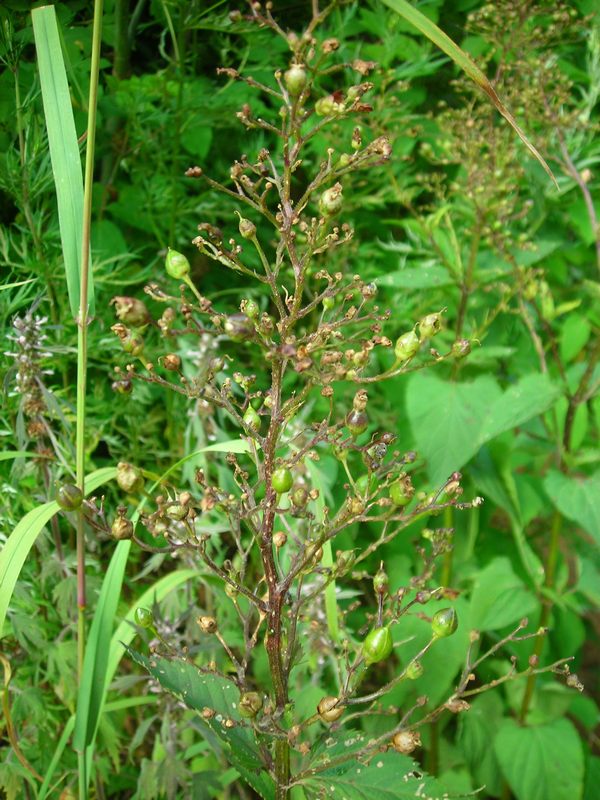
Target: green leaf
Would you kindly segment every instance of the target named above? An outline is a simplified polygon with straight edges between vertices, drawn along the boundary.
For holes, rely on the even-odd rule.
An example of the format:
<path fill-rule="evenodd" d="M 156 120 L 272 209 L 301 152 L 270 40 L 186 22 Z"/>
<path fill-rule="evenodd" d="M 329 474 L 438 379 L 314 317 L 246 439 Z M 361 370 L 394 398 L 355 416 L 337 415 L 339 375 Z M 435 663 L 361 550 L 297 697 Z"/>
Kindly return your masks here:
<path fill-rule="evenodd" d="M 477 576 L 471 599 L 470 627 L 481 631 L 496 630 L 516 622 L 536 610 L 538 604 L 536 599 L 514 572 L 510 560 L 506 557 L 495 557 Z"/>
<path fill-rule="evenodd" d="M 83 753 L 93 741 L 99 724 L 101 706 L 104 693 L 111 635 L 120 596 L 121 586 L 129 552 L 131 545 L 131 541 L 122 541 L 117 544 L 105 575 L 87 640 L 82 674 L 79 687 L 75 728 L 73 743 L 76 750 Z"/>
<path fill-rule="evenodd" d="M 478 451 L 480 433 L 487 411 L 501 395 L 501 389 L 491 376 L 481 376 L 469 383 L 451 383 L 425 372 L 413 374 L 408 384 L 406 399 L 408 415 L 418 449 L 427 460 L 428 472 L 434 484 L 443 481 L 455 470 L 461 469 Z"/>
<path fill-rule="evenodd" d="M 558 188 L 556 180 L 547 163 L 525 134 L 497 94 L 493 86 L 481 70 L 462 49 L 428 18 L 405 0 L 383 0 L 383 2 L 421 32 L 452 59 L 467 75 L 472 81 L 482 89 L 502 116 L 506 119 L 530 152 L 539 162 Z"/>
<path fill-rule="evenodd" d="M 10 536 L 0 555 L 0 639 L 4 635 L 3 628 L 10 600 L 23 565 L 29 553 L 37 538 L 51 518 L 60 510 L 58 505 L 54 500 L 39 506 L 31 511 L 19 522 Z M 114 478 L 116 474 L 116 468 L 108 467 L 97 470 L 85 478 L 85 489 L 86 495 L 92 493 L 99 487 Z"/>
<path fill-rule="evenodd" d="M 419 372 L 412 375 L 407 390 L 407 411 L 418 448 L 427 460 L 430 479 L 435 483 L 445 480 L 453 471 L 461 469 L 478 451 L 484 443 L 544 412 L 558 399 L 560 392 L 545 375 L 528 375 L 502 393 L 494 377 L 483 375 L 470 382 L 459 383 L 443 380 L 435 375 Z"/>
<path fill-rule="evenodd" d="M 34 9 L 32 15 L 33 27 L 42 95 L 52 167 L 56 191 L 60 231 L 70 307 L 74 318 L 79 314 L 80 286 L 80 266 L 82 251 L 83 200 L 83 184 L 81 160 L 66 72 L 64 64 L 54 6 L 49 5 Z M 90 273 L 88 296 L 89 313 L 94 314 L 94 301 L 93 280 Z"/>
<path fill-rule="evenodd" d="M 478 784 L 485 785 L 488 794 L 496 796 L 500 794 L 502 782 L 500 767 L 494 749 L 490 745 L 502 720 L 503 704 L 500 696 L 496 693 L 490 692 L 474 699 L 468 712 L 459 716 L 459 733 L 458 738 L 464 757 Z"/>
<path fill-rule="evenodd" d="M 129 655 L 159 681 L 162 687 L 179 698 L 189 708 L 200 713 L 206 707 L 216 712 L 212 718 L 205 721 L 211 729 L 227 746 L 227 758 L 254 790 L 267 800 L 274 800 L 275 785 L 268 774 L 255 741 L 252 729 L 244 723 L 238 711 L 239 691 L 234 683 L 208 670 L 204 671 L 189 662 L 179 659 L 173 660 L 152 656 L 148 658 L 127 648 Z M 236 724 L 230 728 L 225 726 L 226 720 L 231 720 Z"/>
<path fill-rule="evenodd" d="M 551 407 L 561 394 L 560 389 L 552 384 L 546 374 L 532 374 L 524 377 L 504 392 L 488 410 L 480 432 L 480 444 L 488 441 L 503 432 L 514 428 L 541 414 Z"/>
<path fill-rule="evenodd" d="M 544 480 L 544 488 L 554 506 L 566 517 L 579 525 L 594 537 L 596 543 L 600 544 L 600 471 L 586 478 L 569 477 L 557 471 L 550 471 Z"/>
<path fill-rule="evenodd" d="M 340 800 L 405 800 L 421 797 L 431 800 L 446 800 L 449 796 L 436 780 L 424 774 L 415 762 L 407 756 L 393 752 L 374 754 L 368 764 L 354 759 L 344 761 L 336 766 L 320 770 L 302 780 L 301 784 L 310 800 L 325 797 Z M 354 739 L 357 734 L 350 732 L 341 735 L 343 749 L 344 741 Z M 336 759 L 339 749 L 338 745 L 332 747 L 331 760 Z"/>
<path fill-rule="evenodd" d="M 505 777 L 518 800 L 573 800 L 581 797 L 583 789 L 584 765 L 582 745 L 577 732 L 572 723 L 565 719 L 558 719 L 549 724 L 532 727 L 521 727 L 513 719 L 506 719 L 502 725 L 495 739 L 494 747 Z"/>
<path fill-rule="evenodd" d="M 10 460 L 20 458 L 34 457 L 39 458 L 49 458 L 49 456 L 32 451 L 24 451 L 17 450 L 13 451 L 6 451 L 0 452 L 0 461 Z"/>
<path fill-rule="evenodd" d="M 426 263 L 419 267 L 408 267 L 389 274 L 377 279 L 378 286 L 390 286 L 396 288 L 418 289 L 444 287 L 453 285 L 455 282 L 447 269 L 438 265 Z"/>

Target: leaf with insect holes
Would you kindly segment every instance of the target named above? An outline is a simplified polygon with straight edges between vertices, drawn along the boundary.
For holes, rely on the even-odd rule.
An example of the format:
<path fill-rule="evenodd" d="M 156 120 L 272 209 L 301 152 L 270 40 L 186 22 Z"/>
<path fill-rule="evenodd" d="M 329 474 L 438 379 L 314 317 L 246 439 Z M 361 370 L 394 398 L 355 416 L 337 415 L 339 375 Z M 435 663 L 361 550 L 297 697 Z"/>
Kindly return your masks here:
<path fill-rule="evenodd" d="M 409 756 L 394 752 L 381 753 L 376 751 L 370 758 L 358 759 L 356 753 L 368 748 L 369 738 L 358 731 L 347 731 L 334 738 L 330 738 L 318 752 L 316 760 L 312 762 L 308 775 L 300 781 L 309 800 L 325 797 L 341 800 L 412 800 L 416 797 L 426 797 L 432 800 L 447 800 L 452 796 L 441 787 L 437 780 L 425 774 Z"/>
<path fill-rule="evenodd" d="M 170 659 L 154 656 L 148 657 L 127 648 L 130 657 L 149 672 L 159 682 L 162 687 L 176 696 L 189 708 L 201 713 L 206 707 L 215 713 L 209 718 L 201 717 L 211 729 L 227 746 L 227 758 L 249 785 L 265 800 L 274 800 L 275 785 L 267 772 L 252 730 L 242 718 L 239 712 L 239 691 L 233 682 L 181 659 Z"/>

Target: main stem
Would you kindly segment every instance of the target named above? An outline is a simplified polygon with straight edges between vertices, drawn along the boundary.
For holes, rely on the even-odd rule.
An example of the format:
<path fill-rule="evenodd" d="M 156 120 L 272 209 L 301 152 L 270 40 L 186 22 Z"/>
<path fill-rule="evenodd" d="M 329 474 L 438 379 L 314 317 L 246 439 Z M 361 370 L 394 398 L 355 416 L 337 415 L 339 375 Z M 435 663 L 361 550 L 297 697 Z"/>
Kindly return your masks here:
<path fill-rule="evenodd" d="M 283 664 L 282 649 L 282 612 L 284 600 L 284 589 L 280 586 L 272 548 L 272 542 L 277 503 L 277 494 L 270 483 L 275 466 L 276 451 L 283 421 L 281 417 L 281 384 L 283 372 L 283 364 L 279 359 L 273 363 L 271 392 L 272 402 L 272 415 L 264 452 L 264 477 L 266 489 L 266 506 L 259 545 L 268 592 L 268 614 L 265 641 L 274 693 L 276 718 L 282 719 L 288 702 L 288 682 Z M 275 743 L 274 756 L 274 766 L 276 789 L 275 800 L 287 800 L 290 775 L 290 762 L 289 745 L 286 739 L 277 739 Z"/>

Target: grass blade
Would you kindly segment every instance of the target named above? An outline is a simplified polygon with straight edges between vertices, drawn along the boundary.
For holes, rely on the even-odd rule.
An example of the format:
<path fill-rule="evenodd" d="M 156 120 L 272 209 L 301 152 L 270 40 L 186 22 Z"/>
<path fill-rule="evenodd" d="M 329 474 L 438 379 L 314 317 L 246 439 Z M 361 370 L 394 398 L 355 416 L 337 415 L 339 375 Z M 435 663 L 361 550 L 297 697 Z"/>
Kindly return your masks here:
<path fill-rule="evenodd" d="M 83 187 L 82 167 L 69 90 L 54 6 L 43 6 L 32 11 L 32 18 L 44 112 L 48 134 L 49 147 L 56 192 L 61 239 L 70 307 L 74 318 L 78 316 L 80 289 L 80 262 L 82 247 Z M 88 302 L 90 313 L 94 313 L 94 298 L 93 283 L 90 279 L 88 287 Z"/>
<path fill-rule="evenodd" d="M 39 506 L 31 511 L 18 523 L 0 554 L 0 639 L 4 635 L 3 628 L 10 600 L 23 565 L 31 549 L 40 533 L 53 516 L 60 510 L 58 505 L 54 500 Z M 86 490 L 88 494 L 115 477 L 117 468 L 107 467 L 98 470 L 90 474 L 86 480 Z"/>
<path fill-rule="evenodd" d="M 556 179 L 547 163 L 526 135 L 502 101 L 484 73 L 461 48 L 436 25 L 428 18 L 405 0 L 383 0 L 384 4 L 393 10 L 421 32 L 452 59 L 467 75 L 471 80 L 483 90 L 499 112 L 507 121 L 533 156 L 535 157 L 558 188 Z"/>

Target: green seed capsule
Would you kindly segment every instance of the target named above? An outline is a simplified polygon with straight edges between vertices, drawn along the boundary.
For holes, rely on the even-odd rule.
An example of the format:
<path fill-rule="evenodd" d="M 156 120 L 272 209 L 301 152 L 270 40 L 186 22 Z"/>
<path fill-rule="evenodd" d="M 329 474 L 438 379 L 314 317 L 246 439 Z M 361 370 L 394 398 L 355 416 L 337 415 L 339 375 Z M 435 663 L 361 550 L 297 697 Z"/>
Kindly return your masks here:
<path fill-rule="evenodd" d="M 395 354 L 398 360 L 402 361 L 406 361 L 413 357 L 418 352 L 420 345 L 420 340 L 414 330 L 411 330 L 400 336 L 396 342 L 395 349 Z"/>
<path fill-rule="evenodd" d="M 249 406 L 243 416 L 243 421 L 252 431 L 256 432 L 260 430 L 261 422 L 260 416 L 259 416 L 252 406 Z"/>
<path fill-rule="evenodd" d="M 274 490 L 279 494 L 283 494 L 288 492 L 292 486 L 293 482 L 293 477 L 291 472 L 288 468 L 281 467 L 274 471 L 271 478 L 271 483 Z"/>
<path fill-rule="evenodd" d="M 355 438 L 362 434 L 368 428 L 368 418 L 365 413 L 353 410 L 346 416 L 346 425 L 352 437 Z"/>
<path fill-rule="evenodd" d="M 296 97 L 301 94 L 307 83 L 307 74 L 304 68 L 300 65 L 292 65 L 284 74 L 284 83 L 291 96 Z"/>
<path fill-rule="evenodd" d="M 434 637 L 439 638 L 444 638 L 453 634 L 456 630 L 458 626 L 458 618 L 456 612 L 453 608 L 445 608 L 436 612 L 432 618 L 431 625 Z"/>
<path fill-rule="evenodd" d="M 419 330 L 422 339 L 428 339 L 434 336 L 440 331 L 442 323 L 442 316 L 440 312 L 430 314 L 421 319 L 419 323 Z"/>
<path fill-rule="evenodd" d="M 399 478 L 390 485 L 389 490 L 389 495 L 394 505 L 402 507 L 408 504 L 414 495 L 414 488 L 410 476 L 406 474 L 401 474 Z"/>
<path fill-rule="evenodd" d="M 331 696 L 326 696 L 318 703 L 317 710 L 319 716 L 323 722 L 331 723 L 337 720 L 342 716 L 344 709 L 340 704 L 339 698 Z"/>
<path fill-rule="evenodd" d="M 140 471 L 134 466 L 126 462 L 120 462 L 117 464 L 116 477 L 117 483 L 120 489 L 128 494 L 132 494 L 141 491 L 144 484 L 144 480 Z"/>
<path fill-rule="evenodd" d="M 83 495 L 80 489 L 74 484 L 67 483 L 60 486 L 56 493 L 56 501 L 60 508 L 67 511 L 71 511 L 76 510 L 81 507 L 83 500 Z"/>
<path fill-rule="evenodd" d="M 166 257 L 165 264 L 166 271 L 169 276 L 177 280 L 182 280 L 190 273 L 190 264 L 186 256 L 168 247 L 168 252 Z"/>
<path fill-rule="evenodd" d="M 137 607 L 134 614 L 134 618 L 137 625 L 144 628 L 151 628 L 154 624 L 154 620 L 152 612 L 148 609 L 144 607 Z"/>
<path fill-rule="evenodd" d="M 371 631 L 366 638 L 362 649 L 365 660 L 368 665 L 374 664 L 384 660 L 392 653 L 393 645 L 393 641 L 389 626 L 376 628 Z"/>
<path fill-rule="evenodd" d="M 374 590 L 376 594 L 381 595 L 385 595 L 388 591 L 389 585 L 389 581 L 388 576 L 384 569 L 382 564 L 377 572 L 374 577 L 373 582 Z"/>
<path fill-rule="evenodd" d="M 319 200 L 319 211 L 324 216 L 331 216 L 340 212 L 343 206 L 342 186 L 340 183 L 336 183 L 333 187 L 324 191 Z"/>

